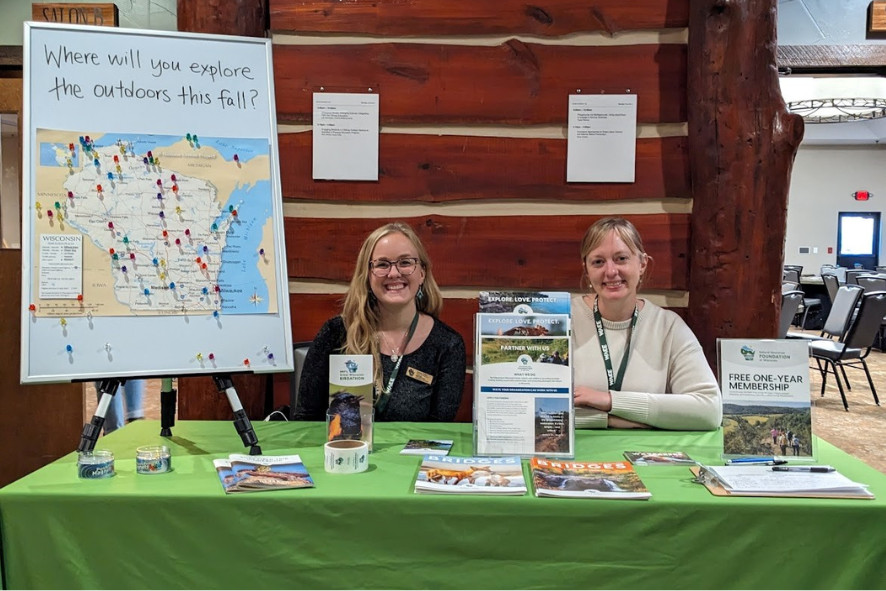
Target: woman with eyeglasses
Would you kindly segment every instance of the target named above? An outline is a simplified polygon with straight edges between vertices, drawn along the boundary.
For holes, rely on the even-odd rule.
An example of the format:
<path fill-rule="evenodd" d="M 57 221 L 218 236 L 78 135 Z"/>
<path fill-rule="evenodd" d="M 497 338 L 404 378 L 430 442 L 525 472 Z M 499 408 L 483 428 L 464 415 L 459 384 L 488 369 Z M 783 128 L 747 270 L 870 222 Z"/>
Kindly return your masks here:
<path fill-rule="evenodd" d="M 647 271 L 651 258 L 644 249 L 641 237 L 632 223 L 622 218 L 604 218 L 593 224 L 587 231 L 581 245 L 583 280 L 589 283 L 590 293 L 572 297 L 573 350 L 570 360 L 573 366 L 575 417 L 576 428 L 656 428 L 682 430 L 712 430 L 719 427 L 721 419 L 721 397 L 718 385 L 697 338 L 678 315 L 638 296 L 638 289 Z"/>
<path fill-rule="evenodd" d="M 302 420 L 324 420 L 329 400 L 329 354 L 371 354 L 376 362 L 375 421 L 450 421 L 454 419 L 461 400 L 465 376 L 466 356 L 464 341 L 458 333 L 437 318 L 444 301 L 432 274 L 430 260 L 419 238 L 408 224 L 396 222 L 384 225 L 371 233 L 361 247 L 341 315 L 328 320 L 317 334 L 306 357 L 302 372 L 295 418 Z"/>

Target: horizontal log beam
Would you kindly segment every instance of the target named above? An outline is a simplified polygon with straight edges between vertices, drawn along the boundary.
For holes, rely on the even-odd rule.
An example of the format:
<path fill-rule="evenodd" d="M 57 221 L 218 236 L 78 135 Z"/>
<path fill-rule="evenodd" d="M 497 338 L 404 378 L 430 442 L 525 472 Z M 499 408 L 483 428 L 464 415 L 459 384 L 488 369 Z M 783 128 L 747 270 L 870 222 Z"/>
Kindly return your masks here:
<path fill-rule="evenodd" d="M 532 4 L 510 0 L 473 0 L 469 2 L 453 2 L 449 0 L 381 0 L 373 2 L 331 2 L 327 0 L 269 0 L 271 30 L 312 33 L 357 34 L 394 36 L 527 34 L 545 36 L 563 35 L 580 32 L 597 31 L 612 35 L 625 31 L 685 27 L 688 23 L 688 0 L 630 0 L 597 0 L 591 3 L 577 0 L 558 0 Z"/>
<path fill-rule="evenodd" d="M 496 47 L 479 46 L 385 43 L 361 45 L 274 45 L 273 54 L 277 118 L 280 123 L 310 123 L 312 119 L 312 95 L 322 87 L 328 92 L 380 92 L 380 123 L 431 123 L 565 124 L 569 93 L 638 94 L 638 123 L 686 122 L 686 45 L 677 44 L 612 46 L 560 46 L 535 44 L 512 40 Z"/>
<path fill-rule="evenodd" d="M 690 196 L 686 137 L 638 139 L 636 145 L 636 183 L 565 183 L 567 141 L 553 139 L 381 134 L 379 138 L 379 180 L 370 182 L 316 181 L 312 178 L 312 133 L 304 132 L 279 135 L 281 185 L 284 198 L 336 202 L 444 202 L 458 200 L 492 200 L 539 199 L 558 201 L 598 201 L 644 199 L 686 198 Z"/>

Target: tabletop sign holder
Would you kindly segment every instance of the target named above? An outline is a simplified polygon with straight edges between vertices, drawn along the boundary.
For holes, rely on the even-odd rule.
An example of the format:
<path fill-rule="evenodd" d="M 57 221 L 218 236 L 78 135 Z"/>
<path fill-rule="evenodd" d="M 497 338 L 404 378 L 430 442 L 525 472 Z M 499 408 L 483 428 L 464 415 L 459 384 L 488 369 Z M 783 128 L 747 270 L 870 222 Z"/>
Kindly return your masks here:
<path fill-rule="evenodd" d="M 258 440 L 250 420 L 244 410 L 232 381 L 230 374 L 218 374 L 211 376 L 220 393 L 224 393 L 230 404 L 235 417 L 233 423 L 244 445 L 250 447 L 249 455 L 262 455 Z M 104 423 L 106 413 L 119 387 L 124 384 L 126 380 L 118 378 L 109 378 L 100 381 L 99 389 L 101 397 L 93 417 L 89 423 L 85 423 L 81 435 L 77 451 L 86 452 L 93 450 Z M 164 380 L 164 387 L 169 387 L 161 393 L 161 436 L 172 436 L 171 428 L 174 424 L 174 418 L 176 398 L 176 391 L 171 388 L 171 381 Z"/>

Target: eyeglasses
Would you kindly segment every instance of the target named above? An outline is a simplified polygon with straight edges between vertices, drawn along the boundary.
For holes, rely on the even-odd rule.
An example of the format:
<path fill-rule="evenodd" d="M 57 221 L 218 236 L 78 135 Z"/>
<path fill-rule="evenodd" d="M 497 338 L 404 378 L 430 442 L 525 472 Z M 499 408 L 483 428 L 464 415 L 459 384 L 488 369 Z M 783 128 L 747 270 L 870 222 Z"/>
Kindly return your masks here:
<path fill-rule="evenodd" d="M 399 273 L 404 276 L 411 275 L 415 270 L 419 263 L 419 259 L 414 257 L 406 257 L 391 261 L 383 259 L 374 261 L 370 261 L 369 266 L 373 275 L 380 277 L 384 277 L 388 275 L 392 267 L 396 266 Z"/>

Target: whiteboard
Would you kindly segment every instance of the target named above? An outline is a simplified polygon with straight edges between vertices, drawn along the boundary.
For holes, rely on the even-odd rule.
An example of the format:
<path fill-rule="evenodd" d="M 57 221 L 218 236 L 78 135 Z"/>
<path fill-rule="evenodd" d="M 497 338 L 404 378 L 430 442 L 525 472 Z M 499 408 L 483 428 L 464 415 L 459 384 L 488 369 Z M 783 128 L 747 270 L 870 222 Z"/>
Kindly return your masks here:
<path fill-rule="evenodd" d="M 24 29 L 22 332 L 21 381 L 26 383 L 247 372 L 292 371 L 291 333 L 270 39 L 25 22 Z"/>

